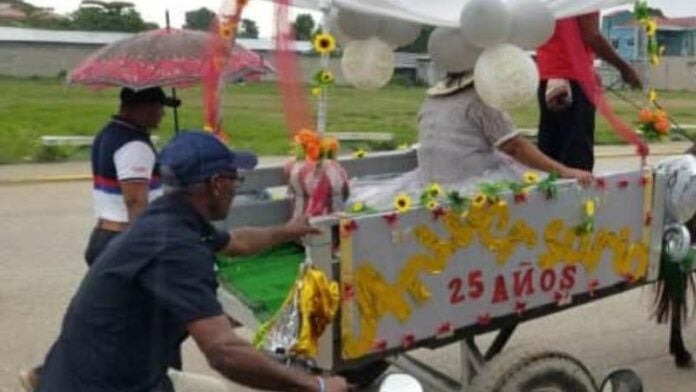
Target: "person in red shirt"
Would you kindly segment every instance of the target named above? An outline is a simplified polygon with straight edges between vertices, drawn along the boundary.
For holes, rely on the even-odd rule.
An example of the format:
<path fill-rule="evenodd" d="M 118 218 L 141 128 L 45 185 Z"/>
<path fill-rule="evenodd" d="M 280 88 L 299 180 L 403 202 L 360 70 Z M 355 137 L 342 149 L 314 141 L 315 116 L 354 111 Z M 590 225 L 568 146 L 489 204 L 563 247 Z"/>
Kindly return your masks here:
<path fill-rule="evenodd" d="M 594 166 L 595 97 L 591 97 L 598 84 L 598 79 L 594 72 L 594 63 L 595 55 L 618 69 L 623 80 L 633 88 L 642 88 L 642 83 L 636 71 L 624 60 L 618 54 L 607 40 L 602 35 L 599 27 L 600 19 L 599 12 L 558 20 L 555 31 L 551 39 L 537 50 L 537 57 L 541 80 L 538 97 L 540 108 L 540 119 L 538 139 L 538 145 L 541 151 L 555 160 L 571 167 L 591 171 Z"/>

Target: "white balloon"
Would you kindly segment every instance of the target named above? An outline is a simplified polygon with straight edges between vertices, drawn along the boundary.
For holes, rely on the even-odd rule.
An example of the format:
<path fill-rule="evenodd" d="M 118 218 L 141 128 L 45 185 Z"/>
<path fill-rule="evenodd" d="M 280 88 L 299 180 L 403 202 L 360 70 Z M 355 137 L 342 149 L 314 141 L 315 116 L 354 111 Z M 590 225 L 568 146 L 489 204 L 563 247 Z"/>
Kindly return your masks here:
<path fill-rule="evenodd" d="M 380 18 L 373 15 L 359 13 L 354 11 L 343 9 L 339 9 L 337 16 L 337 26 L 344 34 L 352 39 L 359 40 L 364 40 L 376 36 L 380 23 Z"/>
<path fill-rule="evenodd" d="M 386 85 L 391 79 L 394 73 L 395 61 L 395 56 L 391 48 L 387 44 L 376 38 L 371 38 L 367 40 L 358 40 L 350 42 L 345 48 L 343 52 L 342 67 L 343 74 L 347 81 L 357 88 L 369 90 L 377 89 Z"/>
<path fill-rule="evenodd" d="M 510 13 L 506 3 L 501 0 L 470 0 L 463 9 L 460 18 L 460 26 L 464 35 L 468 38 L 470 42 L 484 48 L 491 47 L 505 42 L 508 38 L 510 31 L 512 22 Z"/>
<path fill-rule="evenodd" d="M 339 45 L 344 46 L 353 40 L 345 34 L 338 26 L 338 8 L 332 8 L 327 18 L 326 23 L 329 31 L 334 37 Z"/>
<path fill-rule="evenodd" d="M 540 0 L 510 0 L 509 7 L 512 20 L 511 28 L 508 42 L 528 50 L 536 49 L 550 39 L 554 32 L 555 28 L 555 19 L 553 15 L 546 4 Z"/>
<path fill-rule="evenodd" d="M 433 62 L 437 68 L 445 72 L 456 73 L 468 71 L 473 69 L 479 56 L 481 55 L 482 49 L 471 44 L 462 33 L 460 29 L 440 27 L 434 30 L 429 39 L 428 44 L 428 50 Z"/>
<path fill-rule="evenodd" d="M 421 32 L 421 26 L 416 24 L 392 19 L 386 19 L 381 21 L 377 34 L 377 37 L 394 48 L 401 47 L 412 43 L 418 38 Z"/>
<path fill-rule="evenodd" d="M 512 109 L 526 104 L 535 100 L 537 90 L 539 82 L 539 74 L 536 65 L 530 56 L 518 47 L 508 44 L 504 44 L 484 50 L 477 63 L 474 70 L 475 86 L 478 94 L 487 105 L 502 110 Z"/>
<path fill-rule="evenodd" d="M 676 158 L 670 159 L 658 165 L 658 170 L 664 174 L 667 178 L 667 183 L 665 199 L 666 214 L 669 220 L 681 223 L 685 223 L 693 217 L 696 212 L 696 158 L 692 155 L 687 155 Z"/>

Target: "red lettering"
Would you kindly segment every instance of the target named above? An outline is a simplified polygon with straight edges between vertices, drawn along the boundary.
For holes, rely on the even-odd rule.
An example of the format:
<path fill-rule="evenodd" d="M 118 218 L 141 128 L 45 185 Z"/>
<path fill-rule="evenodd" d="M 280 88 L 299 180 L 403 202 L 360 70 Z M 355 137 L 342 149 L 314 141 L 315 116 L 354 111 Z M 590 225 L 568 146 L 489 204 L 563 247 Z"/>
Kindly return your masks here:
<path fill-rule="evenodd" d="M 483 275 L 482 271 L 478 270 L 477 271 L 473 271 L 469 273 L 469 291 L 468 293 L 470 298 L 474 299 L 478 299 L 483 295 L 485 287 L 483 281 Z"/>
<path fill-rule="evenodd" d="M 498 275 L 495 281 L 495 287 L 493 301 L 494 305 L 496 303 L 505 302 L 509 300 L 506 283 L 503 275 Z"/>
<path fill-rule="evenodd" d="M 459 278 L 455 278 L 451 280 L 448 286 L 451 292 L 450 303 L 454 305 L 464 302 L 465 297 L 462 293 L 463 285 L 463 280 Z"/>
<path fill-rule="evenodd" d="M 577 266 L 566 266 L 562 271 L 562 278 L 560 284 L 560 290 L 569 290 L 573 288 L 576 284 Z"/>
<path fill-rule="evenodd" d="M 556 274 L 555 270 L 551 269 L 547 269 L 542 273 L 541 280 L 541 289 L 545 292 L 549 292 L 553 290 L 556 283 Z"/>
<path fill-rule="evenodd" d="M 518 298 L 524 295 L 527 296 L 534 294 L 533 279 L 534 273 L 534 269 L 527 269 L 524 273 L 520 271 L 516 271 L 514 275 L 514 297 Z"/>

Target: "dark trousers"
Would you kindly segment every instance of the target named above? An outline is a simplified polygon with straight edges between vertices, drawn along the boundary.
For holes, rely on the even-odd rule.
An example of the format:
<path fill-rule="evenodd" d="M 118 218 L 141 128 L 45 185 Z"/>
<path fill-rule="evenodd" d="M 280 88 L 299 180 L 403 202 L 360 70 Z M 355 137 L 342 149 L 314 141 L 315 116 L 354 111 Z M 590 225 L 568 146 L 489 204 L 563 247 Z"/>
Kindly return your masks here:
<path fill-rule="evenodd" d="M 594 166 L 594 139 L 596 110 L 578 83 L 571 82 L 573 101 L 571 106 L 563 110 L 557 111 L 552 111 L 548 109 L 545 98 L 547 82 L 542 80 L 539 88 L 538 97 L 540 112 L 540 118 L 538 138 L 538 146 L 541 151 L 553 159 L 569 167 L 591 171 Z"/>
<path fill-rule="evenodd" d="M 95 228 L 90 235 L 86 251 L 85 252 L 85 260 L 88 266 L 92 266 L 97 257 L 101 254 L 110 242 L 120 234 L 120 232 L 101 229 L 102 228 Z"/>

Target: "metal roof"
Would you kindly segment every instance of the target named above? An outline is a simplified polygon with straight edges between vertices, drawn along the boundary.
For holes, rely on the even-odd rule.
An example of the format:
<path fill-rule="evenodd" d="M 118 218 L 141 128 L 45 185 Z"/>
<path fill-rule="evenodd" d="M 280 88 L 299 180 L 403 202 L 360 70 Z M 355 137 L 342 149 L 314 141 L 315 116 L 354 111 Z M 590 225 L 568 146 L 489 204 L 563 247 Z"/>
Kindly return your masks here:
<path fill-rule="evenodd" d="M 106 45 L 134 35 L 133 33 L 98 32 L 86 31 L 49 30 L 9 27 L 0 27 L 0 42 L 50 43 Z M 236 42 L 249 49 L 255 51 L 275 51 L 275 44 L 273 40 L 269 38 L 253 39 L 240 39 Z M 297 52 L 305 53 L 312 51 L 312 46 L 310 42 L 302 41 L 296 41 L 294 46 Z"/>

